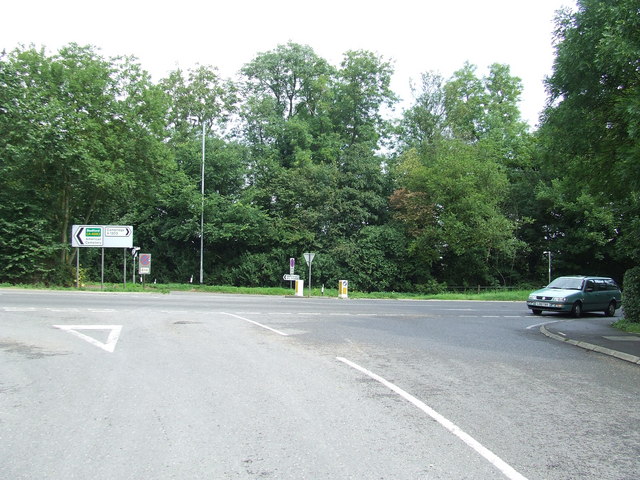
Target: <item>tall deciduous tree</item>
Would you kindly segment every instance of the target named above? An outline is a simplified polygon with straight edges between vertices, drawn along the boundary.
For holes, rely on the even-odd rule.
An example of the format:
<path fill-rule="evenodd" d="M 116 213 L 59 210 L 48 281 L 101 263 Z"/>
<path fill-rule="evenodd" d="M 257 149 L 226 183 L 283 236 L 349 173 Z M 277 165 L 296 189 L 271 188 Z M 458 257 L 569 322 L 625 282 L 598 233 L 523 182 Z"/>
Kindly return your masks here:
<path fill-rule="evenodd" d="M 160 133 L 163 116 L 162 96 L 151 83 L 148 75 L 130 58 L 105 60 L 93 48 L 69 44 L 53 56 L 32 48 L 17 49 L 2 59 L 0 128 L 2 157 L 1 187 L 2 203 L 13 205 L 16 212 L 31 212 L 48 232 L 56 232 L 58 259 L 48 258 L 48 269 L 56 270 L 70 263 L 69 235 L 72 223 L 105 223 L 117 221 L 132 198 L 141 199 L 159 176 L 153 174 L 165 167 L 167 158 Z M 10 222 L 20 231 L 19 222 Z"/>
<path fill-rule="evenodd" d="M 553 199 L 548 217 L 555 250 L 561 254 L 570 252 L 601 260 L 593 268 L 615 274 L 615 267 L 610 260 L 613 252 L 623 264 L 629 261 L 640 261 L 640 148 L 640 20 L 638 0 L 578 0 L 576 12 L 565 10 L 559 13 L 556 24 L 556 57 L 552 76 L 548 79 L 549 105 L 545 113 L 541 137 L 546 156 L 545 167 L 554 181 L 543 193 L 545 199 Z M 584 241 L 577 245 L 568 238 L 577 225 L 582 225 Z"/>
<path fill-rule="evenodd" d="M 490 66 L 488 76 L 478 77 L 474 66 L 466 64 L 446 81 L 439 75 L 431 73 L 422 75 L 421 90 L 416 91 L 416 103 L 406 112 L 400 130 L 405 135 L 404 150 L 398 165 L 398 187 L 392 198 L 397 218 L 406 226 L 412 255 L 434 276 L 457 282 L 488 282 L 496 279 L 504 283 L 513 272 L 515 258 L 525 245 L 517 236 L 516 227 L 527 221 L 527 211 L 514 205 L 520 203 L 517 190 L 510 190 L 510 180 L 521 178 L 520 172 L 530 166 L 530 138 L 526 125 L 521 121 L 517 104 L 521 90 L 519 79 L 511 76 L 507 66 L 496 64 Z M 530 197 L 534 187 L 528 185 Z M 430 281 L 428 274 L 422 281 Z"/>
<path fill-rule="evenodd" d="M 367 143 L 375 150 L 378 146 L 378 142 L 387 127 L 382 111 L 386 107 L 391 107 L 397 102 L 397 98 L 390 87 L 391 78 L 393 73 L 393 67 L 389 61 L 368 51 L 347 51 L 337 73 L 337 80 L 335 88 L 333 113 L 334 121 L 344 136 L 347 146 L 351 146 L 357 143 Z"/>

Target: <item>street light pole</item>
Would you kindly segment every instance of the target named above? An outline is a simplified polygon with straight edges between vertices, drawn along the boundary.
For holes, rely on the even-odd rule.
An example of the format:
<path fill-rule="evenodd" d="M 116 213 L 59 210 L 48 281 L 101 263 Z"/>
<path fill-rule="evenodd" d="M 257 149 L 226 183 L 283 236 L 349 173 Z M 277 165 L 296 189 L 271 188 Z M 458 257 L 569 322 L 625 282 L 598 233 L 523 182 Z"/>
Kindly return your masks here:
<path fill-rule="evenodd" d="M 203 118 L 202 123 L 202 154 L 201 177 L 201 217 L 200 240 L 200 284 L 203 284 L 203 262 L 204 228 L 204 198 L 205 192 L 204 188 L 205 156 L 205 122 Z"/>
<path fill-rule="evenodd" d="M 543 253 L 548 255 L 548 282 L 551 283 L 551 259 L 552 255 L 551 251 L 544 251 Z"/>

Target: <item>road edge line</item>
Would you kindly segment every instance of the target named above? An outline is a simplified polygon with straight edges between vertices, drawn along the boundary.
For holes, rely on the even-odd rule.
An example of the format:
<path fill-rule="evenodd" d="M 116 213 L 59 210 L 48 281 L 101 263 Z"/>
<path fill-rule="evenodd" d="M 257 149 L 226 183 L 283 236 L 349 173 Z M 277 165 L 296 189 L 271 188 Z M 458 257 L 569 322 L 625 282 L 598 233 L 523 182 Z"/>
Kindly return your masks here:
<path fill-rule="evenodd" d="M 463 442 L 504 474 L 509 480 L 528 480 L 521 474 L 490 450 L 485 447 L 472 437 L 461 429 L 456 425 L 420 400 L 399 387 L 380 376 L 343 357 L 336 357 L 337 360 L 343 363 L 377 381 L 403 398 L 418 408 Z"/>

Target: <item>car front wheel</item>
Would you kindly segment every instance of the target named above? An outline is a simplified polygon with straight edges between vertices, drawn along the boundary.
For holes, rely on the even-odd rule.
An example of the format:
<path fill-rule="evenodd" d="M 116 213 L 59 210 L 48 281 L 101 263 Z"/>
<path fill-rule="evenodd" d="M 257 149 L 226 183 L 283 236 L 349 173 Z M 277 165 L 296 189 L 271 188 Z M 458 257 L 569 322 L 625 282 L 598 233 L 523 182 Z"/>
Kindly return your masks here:
<path fill-rule="evenodd" d="M 573 317 L 578 318 L 582 316 L 582 304 L 579 302 L 575 302 L 572 307 L 571 313 Z"/>
<path fill-rule="evenodd" d="M 615 301 L 611 301 L 608 306 L 604 313 L 605 313 L 605 316 L 611 317 L 615 315 L 616 306 L 616 302 Z"/>

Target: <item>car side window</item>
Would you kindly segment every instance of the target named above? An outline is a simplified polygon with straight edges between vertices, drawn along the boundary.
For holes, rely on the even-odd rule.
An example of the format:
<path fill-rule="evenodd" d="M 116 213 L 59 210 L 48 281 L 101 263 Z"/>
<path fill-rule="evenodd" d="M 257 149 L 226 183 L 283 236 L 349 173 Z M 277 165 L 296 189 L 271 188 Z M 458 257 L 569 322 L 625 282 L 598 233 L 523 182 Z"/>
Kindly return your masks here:
<path fill-rule="evenodd" d="M 595 289 L 595 284 L 593 280 L 589 280 L 586 282 L 585 291 L 594 291 Z"/>

